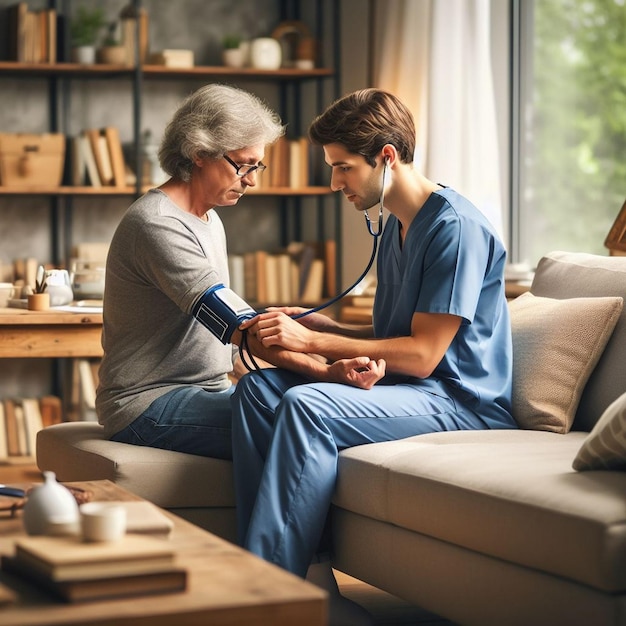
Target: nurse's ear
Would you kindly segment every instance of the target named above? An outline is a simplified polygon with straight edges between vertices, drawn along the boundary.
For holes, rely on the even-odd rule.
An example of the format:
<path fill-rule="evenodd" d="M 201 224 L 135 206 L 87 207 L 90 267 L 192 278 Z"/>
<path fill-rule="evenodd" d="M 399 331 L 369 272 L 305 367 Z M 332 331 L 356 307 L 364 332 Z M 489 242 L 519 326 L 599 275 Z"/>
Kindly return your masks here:
<path fill-rule="evenodd" d="M 394 164 L 398 157 L 397 150 L 393 144 L 385 144 L 382 149 L 381 153 L 382 159 L 383 164 L 388 167 L 393 167 Z"/>

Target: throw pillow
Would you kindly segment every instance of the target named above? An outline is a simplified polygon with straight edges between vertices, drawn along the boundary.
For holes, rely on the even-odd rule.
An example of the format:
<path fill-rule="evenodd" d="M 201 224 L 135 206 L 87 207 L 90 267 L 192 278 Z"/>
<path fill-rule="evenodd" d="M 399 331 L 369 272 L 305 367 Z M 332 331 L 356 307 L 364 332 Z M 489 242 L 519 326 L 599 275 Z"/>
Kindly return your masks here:
<path fill-rule="evenodd" d="M 601 297 L 558 299 L 539 297 L 526 293 L 510 302 L 510 307 L 513 347 L 513 382 L 512 405 L 513 416 L 520 428 L 565 433 L 571 428 L 584 386 L 598 361 L 619 318 L 624 300 L 619 297 Z"/>
<path fill-rule="evenodd" d="M 583 443 L 572 464 L 574 469 L 580 471 L 599 469 L 626 469 L 626 392 L 610 404 Z"/>

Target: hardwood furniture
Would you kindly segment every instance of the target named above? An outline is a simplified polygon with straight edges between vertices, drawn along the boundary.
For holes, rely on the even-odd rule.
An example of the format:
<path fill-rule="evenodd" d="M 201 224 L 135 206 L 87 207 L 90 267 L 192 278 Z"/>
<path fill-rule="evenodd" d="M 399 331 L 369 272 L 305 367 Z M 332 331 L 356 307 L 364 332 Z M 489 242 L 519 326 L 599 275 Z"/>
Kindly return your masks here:
<path fill-rule="evenodd" d="M 0 309 L 0 358 L 51 358 L 102 357 L 102 349 L 100 340 L 102 327 L 102 313 L 61 312 L 52 310 L 37 312 L 11 308 Z"/>
<path fill-rule="evenodd" d="M 326 594 L 320 589 L 169 513 L 165 512 L 175 524 L 168 541 L 176 548 L 177 563 L 188 570 L 188 588 L 185 592 L 156 596 L 139 596 L 131 598 L 69 605 L 58 603 L 44 592 L 14 576 L 1 572 L 0 581 L 18 593 L 17 603 L 0 608 L 0 621 L 4 626 L 70 624 L 99 624 L 168 626 L 172 624 L 199 625 L 209 624 L 213 626 L 243 624 L 250 626 L 322 626 L 327 623 Z M 93 500 L 141 500 L 107 480 L 70 484 L 93 493 Z M 0 518 L 0 553 L 13 554 L 13 540 L 23 533 L 19 511 L 16 518 Z"/>

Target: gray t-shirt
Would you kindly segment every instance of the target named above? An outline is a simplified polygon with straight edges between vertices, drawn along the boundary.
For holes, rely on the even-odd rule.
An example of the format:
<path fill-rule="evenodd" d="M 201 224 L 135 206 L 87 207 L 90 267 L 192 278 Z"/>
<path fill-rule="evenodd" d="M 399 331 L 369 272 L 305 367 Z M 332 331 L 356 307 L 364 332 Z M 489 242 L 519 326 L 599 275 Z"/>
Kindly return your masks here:
<path fill-rule="evenodd" d="M 106 435 L 110 436 L 130 424 L 158 397 L 179 386 L 196 385 L 210 391 L 223 390 L 231 386 L 227 374 L 233 367 L 233 349 L 218 340 L 191 315 L 195 302 L 209 287 L 219 282 L 229 285 L 226 241 L 223 225 L 215 211 L 210 211 L 208 222 L 180 209 L 161 191 L 153 189 L 132 204 L 120 222 L 111 243 L 106 268 L 102 341 L 104 353 L 100 369 L 96 405 L 99 422 L 104 425 Z"/>

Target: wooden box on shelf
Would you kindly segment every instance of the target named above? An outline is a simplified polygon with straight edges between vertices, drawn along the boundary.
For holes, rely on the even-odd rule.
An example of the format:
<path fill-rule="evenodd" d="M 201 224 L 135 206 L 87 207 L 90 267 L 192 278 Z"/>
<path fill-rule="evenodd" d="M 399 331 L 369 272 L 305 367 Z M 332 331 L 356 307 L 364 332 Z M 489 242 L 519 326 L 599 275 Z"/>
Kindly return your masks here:
<path fill-rule="evenodd" d="M 55 133 L 37 134 L 20 134 L 0 133 L 0 185 L 8 187 L 21 188 L 54 187 L 61 184 L 65 154 L 65 135 Z"/>

